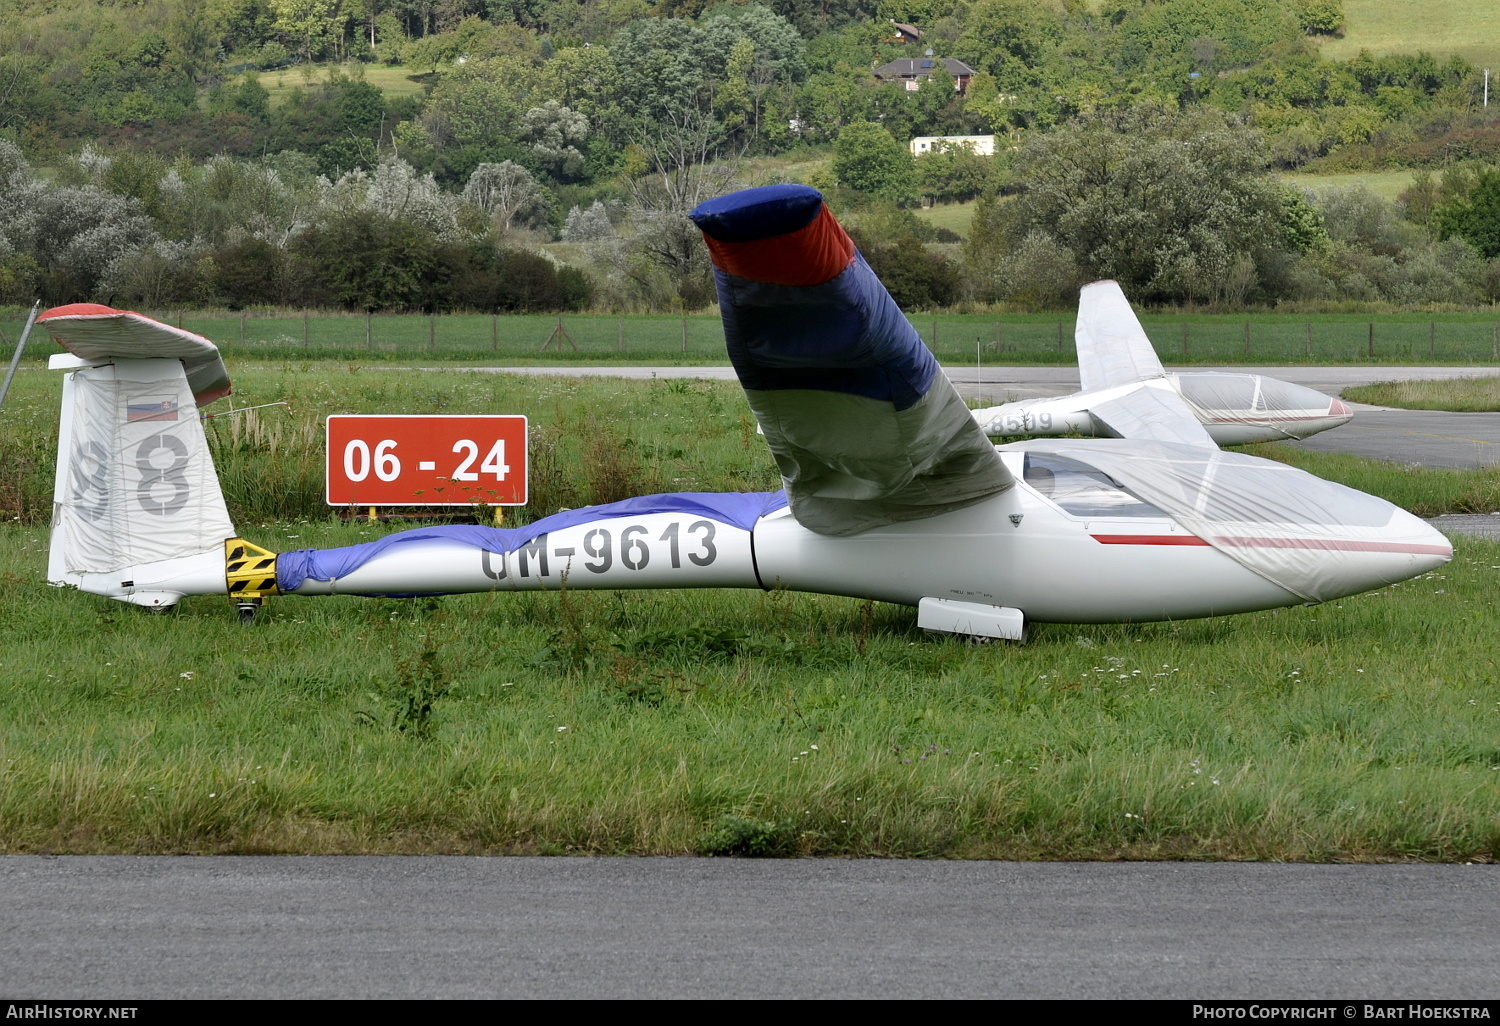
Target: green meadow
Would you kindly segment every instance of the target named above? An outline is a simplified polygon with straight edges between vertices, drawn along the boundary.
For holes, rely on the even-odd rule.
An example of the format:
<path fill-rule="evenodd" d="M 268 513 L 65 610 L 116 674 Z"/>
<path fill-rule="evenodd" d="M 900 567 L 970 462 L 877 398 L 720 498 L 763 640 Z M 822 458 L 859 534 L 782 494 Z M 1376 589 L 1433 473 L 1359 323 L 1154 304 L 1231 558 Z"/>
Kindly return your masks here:
<path fill-rule="evenodd" d="M 1335 189 L 1348 189 L 1363 188 L 1392 203 L 1410 186 L 1415 176 L 1414 172 L 1407 170 L 1390 171 L 1358 172 L 1338 174 L 1284 173 L 1279 176 L 1286 183 L 1319 192 Z"/>
<path fill-rule="evenodd" d="M 592 853 L 1090 859 L 1490 860 L 1500 855 L 1500 688 L 1493 655 L 1500 545 L 1462 539 L 1451 565 L 1419 579 L 1339 602 L 1226 618 L 1127 626 L 1037 625 L 1027 646 L 973 646 L 918 631 L 907 608 L 783 592 L 493 593 L 426 600 L 273 597 L 255 627 L 240 627 L 226 599 L 200 596 L 161 616 L 44 584 L 57 376 L 27 369 L 0 419 L 0 852 Z M 209 429 L 232 510 L 243 535 L 274 550 L 356 544 L 405 525 L 349 519 L 321 505 L 321 418 L 332 412 L 520 412 L 532 417 L 535 504 L 524 516 L 643 490 L 774 488 L 776 477 L 736 387 L 712 382 L 574 381 L 457 373 L 395 374 L 345 364 L 239 364 L 237 404 L 286 400 L 293 405 L 213 421 Z M 1276 449 L 1270 454 L 1323 460 L 1314 470 L 1436 510 L 1461 507 L 1467 474 L 1414 477 L 1401 468 Z"/>
<path fill-rule="evenodd" d="M 351 62 L 347 64 L 318 64 L 265 72 L 248 73 L 240 78 L 254 78 L 267 90 L 272 106 L 280 106 L 295 89 L 305 89 L 325 82 L 335 73 L 364 80 L 380 89 L 385 96 L 394 98 L 420 96 L 426 92 L 424 81 L 430 77 L 420 70 L 408 67 Z"/>
<path fill-rule="evenodd" d="M 1500 412 L 1500 377 L 1475 377 L 1446 381 L 1403 381 L 1379 382 L 1347 389 L 1343 396 L 1353 401 L 1375 405 L 1402 408 L 1440 410 L 1455 412 Z"/>
<path fill-rule="evenodd" d="M 525 315 L 449 314 L 365 314 L 266 308 L 252 311 L 151 310 L 142 312 L 212 338 L 232 361 L 339 361 L 354 365 L 466 364 L 504 366 L 574 364 L 699 365 L 727 363 L 721 320 L 715 308 L 683 315 L 606 314 Z M 1139 319 L 1167 364 L 1492 364 L 1500 362 L 1500 314 L 1487 310 L 1433 311 L 1225 313 L 1143 310 Z M 975 312 L 908 313 L 908 320 L 943 362 L 959 366 L 1075 364 L 1074 312 L 1025 313 L 982 309 Z M 0 308 L 0 348 L 7 362 L 26 315 L 24 308 Z M 38 366 L 56 349 L 40 330 L 27 347 L 26 366 Z"/>
<path fill-rule="evenodd" d="M 1336 60 L 1349 60 L 1365 49 L 1375 54 L 1429 52 L 1441 58 L 1455 53 L 1478 67 L 1500 68 L 1500 8 L 1487 0 L 1447 0 L 1439 4 L 1424 0 L 1343 0 L 1346 23 L 1342 36 L 1321 42 L 1319 48 L 1322 56 Z"/>

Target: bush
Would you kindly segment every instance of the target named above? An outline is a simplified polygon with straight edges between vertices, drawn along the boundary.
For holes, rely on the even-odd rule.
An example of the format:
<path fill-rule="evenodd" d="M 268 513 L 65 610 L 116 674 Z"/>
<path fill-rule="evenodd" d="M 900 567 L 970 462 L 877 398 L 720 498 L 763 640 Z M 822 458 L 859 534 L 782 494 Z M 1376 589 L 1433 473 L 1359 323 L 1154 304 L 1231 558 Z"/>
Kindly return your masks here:
<path fill-rule="evenodd" d="M 789 822 L 777 822 L 727 814 L 721 816 L 714 828 L 700 836 L 697 847 L 699 854 L 709 856 L 783 857 L 794 854 L 796 838 L 795 826 Z"/>

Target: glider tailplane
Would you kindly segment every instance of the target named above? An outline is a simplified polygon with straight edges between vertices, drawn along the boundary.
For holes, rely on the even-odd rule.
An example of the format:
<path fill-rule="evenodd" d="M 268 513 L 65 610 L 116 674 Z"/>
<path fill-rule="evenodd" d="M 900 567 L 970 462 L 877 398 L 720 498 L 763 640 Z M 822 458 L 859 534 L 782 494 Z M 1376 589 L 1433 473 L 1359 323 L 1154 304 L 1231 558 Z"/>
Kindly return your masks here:
<path fill-rule="evenodd" d="M 69 342 L 67 316 L 50 325 L 44 314 L 40 320 L 71 353 L 53 356 L 50 367 L 70 372 L 64 378 L 48 569 L 49 582 L 154 609 L 171 608 L 184 594 L 226 594 L 226 543 L 235 533 L 219 486 L 184 359 L 179 355 L 119 357 L 95 351 L 84 357 Z"/>

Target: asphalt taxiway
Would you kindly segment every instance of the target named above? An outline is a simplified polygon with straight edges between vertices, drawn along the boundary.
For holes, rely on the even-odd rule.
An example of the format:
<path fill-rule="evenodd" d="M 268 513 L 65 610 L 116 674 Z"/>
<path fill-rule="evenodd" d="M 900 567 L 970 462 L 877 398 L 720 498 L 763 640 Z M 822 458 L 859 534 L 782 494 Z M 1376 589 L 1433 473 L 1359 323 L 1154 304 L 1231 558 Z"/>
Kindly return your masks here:
<path fill-rule="evenodd" d="M 1286 865 L 1231 863 L 1047 863 L 659 858 L 251 857 L 0 857 L 0 998 L 429 998 L 433 997 L 730 998 L 1323 998 L 1335 1000 L 1500 997 L 1500 868 L 1492 865 Z"/>

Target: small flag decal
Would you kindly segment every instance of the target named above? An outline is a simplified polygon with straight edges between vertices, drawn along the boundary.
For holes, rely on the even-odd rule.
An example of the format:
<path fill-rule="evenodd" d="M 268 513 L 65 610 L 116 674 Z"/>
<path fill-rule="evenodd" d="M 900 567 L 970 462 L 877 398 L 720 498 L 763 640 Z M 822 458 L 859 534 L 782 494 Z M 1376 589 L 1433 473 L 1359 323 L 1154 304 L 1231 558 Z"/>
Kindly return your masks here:
<path fill-rule="evenodd" d="M 145 422 L 178 421 L 179 404 L 175 398 L 145 398 L 127 401 L 127 422 Z"/>

